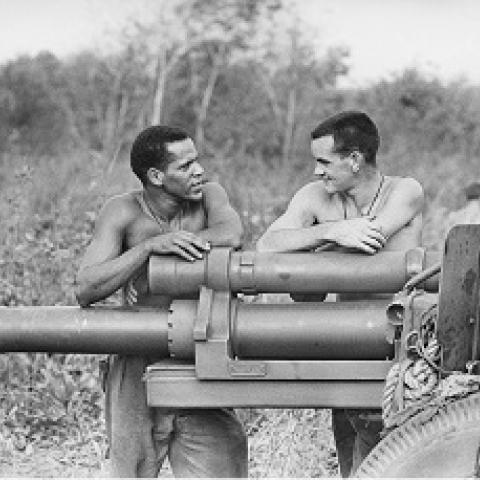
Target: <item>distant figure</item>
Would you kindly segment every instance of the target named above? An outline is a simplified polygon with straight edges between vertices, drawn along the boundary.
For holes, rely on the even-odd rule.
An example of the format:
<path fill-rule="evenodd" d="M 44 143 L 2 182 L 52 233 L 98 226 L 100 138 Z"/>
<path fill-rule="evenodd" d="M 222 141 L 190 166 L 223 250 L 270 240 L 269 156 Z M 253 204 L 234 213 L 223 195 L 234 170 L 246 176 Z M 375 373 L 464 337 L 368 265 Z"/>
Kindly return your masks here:
<path fill-rule="evenodd" d="M 480 224 L 480 182 L 473 182 L 466 187 L 465 191 L 466 201 L 466 205 L 458 210 L 452 212 L 448 215 L 447 226 L 447 233 L 454 225 L 461 224 Z"/>

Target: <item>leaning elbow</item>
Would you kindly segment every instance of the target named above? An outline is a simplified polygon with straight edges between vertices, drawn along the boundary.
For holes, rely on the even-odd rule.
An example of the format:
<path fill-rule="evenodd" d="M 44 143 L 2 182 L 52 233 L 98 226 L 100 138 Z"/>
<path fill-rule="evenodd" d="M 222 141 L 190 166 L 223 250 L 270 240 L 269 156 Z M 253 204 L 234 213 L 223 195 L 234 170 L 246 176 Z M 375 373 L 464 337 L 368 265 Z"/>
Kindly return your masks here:
<path fill-rule="evenodd" d="M 79 289 L 77 289 L 76 291 L 75 289 L 75 294 L 78 304 L 82 307 L 86 307 L 91 304 L 91 302 L 86 294 L 86 293 Z"/>
<path fill-rule="evenodd" d="M 256 251 L 261 252 L 267 252 L 272 250 L 269 245 L 268 239 L 263 236 L 257 242 L 255 247 Z"/>
<path fill-rule="evenodd" d="M 76 298 L 78 303 L 82 307 L 86 307 L 92 303 L 91 297 L 89 294 L 89 290 L 86 284 L 82 280 L 77 277 L 74 292 Z"/>
<path fill-rule="evenodd" d="M 240 226 L 237 228 L 233 229 L 227 234 L 227 238 L 225 238 L 225 245 L 234 249 L 238 249 L 241 248 L 243 243 L 242 239 L 243 235 L 243 231 L 241 227 Z"/>
<path fill-rule="evenodd" d="M 77 301 L 80 307 L 84 308 L 89 306 L 91 303 L 86 299 L 80 298 L 82 297 L 77 296 Z"/>
<path fill-rule="evenodd" d="M 230 240 L 230 244 L 233 249 L 238 249 L 242 247 L 242 234 L 240 233 L 232 235 L 232 236 Z"/>
<path fill-rule="evenodd" d="M 263 244 L 262 239 L 259 239 L 256 244 L 255 246 L 255 250 L 259 252 L 261 252 L 265 250 L 263 246 Z"/>

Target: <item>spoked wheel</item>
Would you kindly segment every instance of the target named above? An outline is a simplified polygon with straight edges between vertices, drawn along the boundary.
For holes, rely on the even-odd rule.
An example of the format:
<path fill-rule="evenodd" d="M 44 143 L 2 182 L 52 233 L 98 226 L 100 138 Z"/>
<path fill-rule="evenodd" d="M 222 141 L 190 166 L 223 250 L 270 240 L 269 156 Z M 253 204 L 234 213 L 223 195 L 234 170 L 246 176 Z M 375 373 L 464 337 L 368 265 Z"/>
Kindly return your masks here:
<path fill-rule="evenodd" d="M 414 416 L 383 439 L 370 453 L 358 469 L 355 476 L 362 477 L 480 477 L 480 394 L 475 394 L 439 407 L 432 407 Z"/>

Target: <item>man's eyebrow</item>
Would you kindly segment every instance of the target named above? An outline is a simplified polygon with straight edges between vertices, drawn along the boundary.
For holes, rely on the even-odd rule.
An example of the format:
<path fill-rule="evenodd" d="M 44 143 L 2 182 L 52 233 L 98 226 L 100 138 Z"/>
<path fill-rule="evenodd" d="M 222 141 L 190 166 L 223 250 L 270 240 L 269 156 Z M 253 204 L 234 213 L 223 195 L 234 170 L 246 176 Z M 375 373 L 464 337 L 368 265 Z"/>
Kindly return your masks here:
<path fill-rule="evenodd" d="M 184 167 L 189 166 L 196 161 L 197 161 L 198 157 L 198 154 L 195 158 L 191 158 L 186 160 L 180 164 L 180 167 Z"/>

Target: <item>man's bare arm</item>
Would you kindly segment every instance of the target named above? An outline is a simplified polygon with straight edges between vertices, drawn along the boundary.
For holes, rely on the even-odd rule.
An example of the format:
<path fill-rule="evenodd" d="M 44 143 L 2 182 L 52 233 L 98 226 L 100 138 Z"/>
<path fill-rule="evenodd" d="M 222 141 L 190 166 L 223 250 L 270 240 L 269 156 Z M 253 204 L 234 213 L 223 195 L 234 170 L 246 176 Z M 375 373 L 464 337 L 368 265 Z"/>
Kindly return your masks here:
<path fill-rule="evenodd" d="M 119 289 L 148 258 L 149 251 L 144 242 L 123 253 L 122 250 L 129 213 L 120 199 L 115 198 L 108 201 L 100 213 L 96 223 L 94 234 L 91 242 L 87 249 L 80 265 L 76 280 L 76 296 L 80 305 L 85 306 L 107 297 Z"/>
<path fill-rule="evenodd" d="M 320 247 L 323 245 L 333 243 L 351 248 L 356 248 L 367 253 L 374 253 L 385 244 L 385 238 L 373 225 L 370 219 L 364 218 L 324 222 L 314 225 L 315 218 L 309 206 L 313 202 L 323 201 L 318 196 L 312 197 L 312 183 L 301 189 L 293 198 L 284 214 L 277 219 L 257 242 L 257 250 L 261 251 L 284 252 L 290 251 L 309 250 Z"/>
<path fill-rule="evenodd" d="M 240 218 L 238 214 L 231 205 L 227 194 L 221 185 L 212 181 L 204 185 L 203 189 L 207 220 L 207 227 L 196 234 L 214 246 L 229 246 L 237 248 L 241 245 L 241 241 L 243 230 Z"/>
<path fill-rule="evenodd" d="M 373 225 L 381 231 L 388 240 L 417 217 L 421 215 L 424 205 L 424 194 L 422 186 L 414 178 L 402 178 L 396 185 L 388 197 L 383 207 L 372 221 Z"/>
<path fill-rule="evenodd" d="M 76 281 L 77 285 L 76 292 L 77 299 L 80 305 L 85 306 L 105 298 L 121 288 L 146 261 L 151 254 L 175 254 L 186 260 L 191 261 L 202 258 L 204 253 L 208 248 L 208 244 L 200 237 L 190 232 L 184 231 L 169 232 L 149 238 L 129 249 L 124 251 L 124 244 L 127 226 L 136 213 L 131 211 L 126 200 L 119 197 L 109 200 L 102 210 L 97 221 L 93 238 L 81 263 Z"/>

